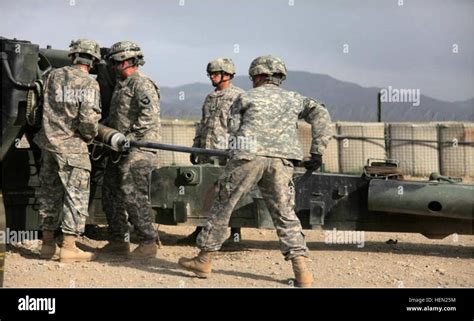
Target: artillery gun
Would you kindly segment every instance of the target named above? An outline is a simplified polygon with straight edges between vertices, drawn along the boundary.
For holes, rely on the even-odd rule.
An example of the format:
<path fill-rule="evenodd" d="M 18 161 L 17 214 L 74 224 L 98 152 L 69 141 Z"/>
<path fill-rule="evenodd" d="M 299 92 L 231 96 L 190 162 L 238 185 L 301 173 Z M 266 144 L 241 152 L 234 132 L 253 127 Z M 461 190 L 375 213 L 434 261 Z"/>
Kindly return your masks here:
<path fill-rule="evenodd" d="M 461 183 L 459 180 L 433 173 L 427 181 L 415 181 L 403 180 L 396 160 L 373 160 L 369 159 L 362 176 L 354 175 L 305 172 L 300 169 L 295 172 L 293 179 L 295 183 L 295 211 L 305 229 L 326 229 L 421 233 L 429 238 L 443 238 L 453 233 L 464 234 L 472 234 L 473 205 L 474 186 Z M 204 225 L 213 201 L 216 196 L 216 181 L 223 172 L 223 166 L 206 164 L 190 166 L 167 166 L 155 169 L 152 173 L 150 187 L 151 205 L 157 223 L 169 225 Z M 258 189 L 254 188 L 251 192 L 240 200 L 230 220 L 230 227 L 241 227 L 273 228 L 271 217 Z M 187 147 L 139 141 L 129 141 L 121 133 L 101 125 L 98 138 L 115 150 L 120 151 L 135 147 L 143 147 L 182 152 L 206 154 L 210 156 L 230 156 L 229 151 Z"/>
<path fill-rule="evenodd" d="M 401 178 L 395 161 L 369 161 L 363 176 L 317 172 L 308 174 L 298 168 L 294 175 L 296 203 L 295 211 L 305 229 L 326 229 L 407 232 L 420 233 L 431 238 L 441 238 L 453 233 L 472 235 L 474 186 L 461 183 L 453 179 L 433 174 L 429 181 L 406 181 Z M 38 204 L 35 192 L 40 186 L 38 178 L 41 152 L 32 139 L 39 126 L 31 119 L 41 110 L 42 90 L 42 81 L 49 71 L 69 64 L 68 51 L 42 48 L 30 42 L 13 39 L 0 38 L 0 49 L 2 92 L 2 129 L 0 159 L 2 167 L 2 207 L 0 213 L 0 232 L 7 226 L 13 230 L 33 230 L 39 228 Z M 211 164 L 190 166 L 166 166 L 154 169 L 150 182 L 151 210 L 157 223 L 172 225 L 203 225 L 215 195 L 215 183 L 223 171 L 223 167 Z M 230 221 L 232 227 L 272 228 L 273 224 L 259 191 L 255 189 L 241 199 Z M 96 139 L 98 143 L 118 152 L 131 147 L 145 147 L 183 152 L 201 153 L 213 156 L 226 156 L 228 152 L 162 144 L 155 142 L 127 141 L 121 133 L 102 126 Z M 93 164 L 88 224 L 107 224 L 101 205 L 101 185 L 103 173 L 103 162 L 95 157 L 92 148 Z M 100 86 L 103 118 L 107 116 L 114 84 L 114 79 L 106 62 L 102 60 L 93 71 Z M 0 283 L 2 279 L 5 244 L 0 243 Z M 108 48 L 101 48 L 101 52 L 104 57 Z"/>
<path fill-rule="evenodd" d="M 32 140 L 33 136 L 38 129 L 38 123 L 34 122 L 36 114 L 41 111 L 43 79 L 52 69 L 71 64 L 66 50 L 57 50 L 50 47 L 42 48 L 28 41 L 0 37 L 0 57 L 2 101 L 1 107 L 2 121 L 0 159 L 2 170 L 2 176 L 0 214 L 0 265 L 0 286 L 2 285 L 5 244 L 3 237 L 7 226 L 10 230 L 31 230 L 38 229 L 38 206 L 34 191 L 39 187 L 38 173 L 40 166 L 41 152 Z M 114 83 L 106 63 L 102 60 L 92 72 L 101 86 L 101 98 L 103 115 L 107 114 Z M 108 50 L 102 47 L 101 52 L 104 56 Z"/>

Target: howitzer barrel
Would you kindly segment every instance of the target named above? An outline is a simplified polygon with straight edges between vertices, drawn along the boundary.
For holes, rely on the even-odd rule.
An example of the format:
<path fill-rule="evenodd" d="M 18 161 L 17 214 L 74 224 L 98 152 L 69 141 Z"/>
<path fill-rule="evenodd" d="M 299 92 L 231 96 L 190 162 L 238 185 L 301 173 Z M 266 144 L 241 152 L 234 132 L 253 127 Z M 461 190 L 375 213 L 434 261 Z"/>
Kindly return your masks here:
<path fill-rule="evenodd" d="M 47 48 L 43 48 L 39 50 L 39 52 L 52 68 L 58 68 L 72 64 L 71 63 L 71 58 L 68 56 L 69 52 L 68 50 L 62 50 Z"/>
<path fill-rule="evenodd" d="M 376 211 L 394 213 L 400 213 L 426 216 L 473 220 L 473 210 L 474 186 L 470 185 L 452 183 L 436 182 L 422 182 L 374 179 L 370 181 L 369 187 L 368 204 L 369 210 Z"/>
<path fill-rule="evenodd" d="M 218 150 L 199 148 L 165 144 L 157 143 L 142 141 L 130 141 L 130 146 L 133 147 L 151 148 L 154 149 L 171 151 L 187 153 L 204 154 L 210 156 L 222 156 L 227 157 L 231 154 L 225 150 Z"/>
<path fill-rule="evenodd" d="M 211 156 L 221 156 L 228 157 L 230 153 L 225 150 L 217 150 L 182 146 L 143 141 L 128 140 L 125 135 L 116 130 L 103 125 L 99 124 L 98 134 L 95 139 L 97 141 L 105 144 L 117 151 L 125 151 L 133 147 L 145 148 L 171 151 L 187 153 L 203 154 Z"/>
<path fill-rule="evenodd" d="M 98 134 L 95 138 L 95 140 L 108 145 L 112 149 L 116 151 L 124 151 L 124 146 L 127 142 L 127 138 L 123 134 L 116 130 L 112 128 L 99 124 Z"/>

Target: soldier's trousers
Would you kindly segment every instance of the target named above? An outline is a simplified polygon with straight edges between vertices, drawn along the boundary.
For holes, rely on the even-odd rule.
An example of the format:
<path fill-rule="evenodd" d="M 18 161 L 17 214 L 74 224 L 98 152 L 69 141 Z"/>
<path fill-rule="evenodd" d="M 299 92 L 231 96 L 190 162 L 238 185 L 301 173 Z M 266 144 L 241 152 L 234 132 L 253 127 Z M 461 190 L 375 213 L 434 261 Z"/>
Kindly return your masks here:
<path fill-rule="evenodd" d="M 43 150 L 41 166 L 39 178 L 41 183 L 38 195 L 40 205 L 39 210 L 39 214 L 42 220 L 42 228 L 45 230 L 55 230 L 61 227 L 62 233 L 73 235 L 78 235 L 84 232 L 85 224 L 88 214 L 88 209 L 90 189 L 90 172 L 91 166 L 88 154 L 59 154 Z"/>
<path fill-rule="evenodd" d="M 129 241 L 129 235 L 128 220 L 132 223 L 139 239 L 140 243 L 147 243 L 156 242 L 157 237 L 157 233 L 153 225 L 153 219 L 150 210 L 149 187 L 151 172 L 155 166 L 155 154 L 147 151 L 134 151 L 127 155 L 123 155 L 117 163 L 114 163 L 111 158 L 108 159 L 104 175 L 102 195 L 103 209 L 106 214 L 109 227 L 108 228 L 112 239 Z"/>
<path fill-rule="evenodd" d="M 293 165 L 290 161 L 283 159 L 258 156 L 251 160 L 230 159 L 218 183 L 218 193 L 210 211 L 210 215 L 203 229 L 197 239 L 197 244 L 200 249 L 207 251 L 218 251 L 227 237 L 226 233 L 231 215 L 238 201 L 248 193 L 256 183 L 259 187 L 266 205 L 270 213 L 280 241 L 280 248 L 287 261 L 298 256 L 308 256 L 308 251 L 305 242 L 301 224 L 294 211 L 294 189 L 292 185 Z"/>

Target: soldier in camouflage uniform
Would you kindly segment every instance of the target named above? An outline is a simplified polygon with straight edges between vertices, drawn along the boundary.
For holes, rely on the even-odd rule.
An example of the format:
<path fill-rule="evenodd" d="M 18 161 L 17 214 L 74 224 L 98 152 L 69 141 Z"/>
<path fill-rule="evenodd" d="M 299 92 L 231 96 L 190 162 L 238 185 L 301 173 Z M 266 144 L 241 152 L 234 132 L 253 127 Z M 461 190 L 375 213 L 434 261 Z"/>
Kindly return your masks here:
<path fill-rule="evenodd" d="M 106 214 L 111 236 L 109 242 L 102 250 L 106 252 L 121 254 L 129 254 L 131 258 L 146 258 L 155 257 L 157 253 L 157 232 L 153 225 L 153 220 L 150 212 L 149 183 L 151 172 L 157 165 L 156 151 L 144 148 L 133 148 L 127 153 L 121 155 L 118 161 L 109 156 L 104 175 L 103 190 L 103 208 Z M 160 141 L 160 108 L 159 101 L 160 95 L 158 87 L 150 78 L 138 70 L 139 66 L 144 64 L 143 53 L 138 45 L 129 41 L 124 41 L 114 44 L 111 48 L 108 57 L 117 75 L 118 79 L 112 98 L 109 116 L 105 121 L 106 125 L 119 131 L 131 140 Z M 140 245 L 130 254 L 128 220 L 133 225 L 138 236 Z"/>
<path fill-rule="evenodd" d="M 291 260 L 296 279 L 296 284 L 301 287 L 311 286 L 313 279 L 311 271 L 305 266 L 308 253 L 301 225 L 294 211 L 294 191 L 292 187 L 293 161 L 301 160 L 303 155 L 297 132 L 297 120 L 303 119 L 312 125 L 311 159 L 306 164 L 308 169 L 315 170 L 322 164 L 322 155 L 332 135 L 329 114 L 323 104 L 294 92 L 288 91 L 278 87 L 288 74 L 283 60 L 273 56 L 263 56 L 255 59 L 250 65 L 249 72 L 254 88 L 240 96 L 233 107 L 233 115 L 235 134 L 242 143 L 233 150 L 233 154 L 218 182 L 219 190 L 217 197 L 211 208 L 209 218 L 197 240 L 198 246 L 201 250 L 195 258 L 181 258 L 178 264 L 202 277 L 209 276 L 212 268 L 211 263 L 212 253 L 219 250 L 226 237 L 225 233 L 232 212 L 237 203 L 257 183 L 272 217 L 280 242 L 281 250 L 286 260 Z"/>
<path fill-rule="evenodd" d="M 245 91 L 231 84 L 235 71 L 235 67 L 233 61 L 228 58 L 219 58 L 208 63 L 206 70 L 212 84 L 216 89 L 206 97 L 202 109 L 202 118 L 196 130 L 193 147 L 212 149 L 226 149 L 225 143 L 228 137 L 228 124 L 230 113 L 230 108 L 239 95 Z M 204 163 L 214 163 L 214 156 L 196 155 L 191 153 L 191 161 L 193 164 Z M 221 165 L 225 165 L 227 160 L 224 156 L 217 159 Z"/>
<path fill-rule="evenodd" d="M 69 55 L 72 59 L 72 65 L 54 70 L 47 77 L 44 86 L 44 101 L 42 115 L 42 126 L 34 140 L 42 150 L 42 160 L 40 174 L 41 189 L 39 189 L 40 215 L 42 219 L 43 243 L 40 256 L 45 259 L 51 259 L 58 256 L 61 262 L 90 261 L 95 256 L 91 253 L 82 251 L 75 246 L 76 237 L 84 232 L 85 224 L 88 215 L 89 187 L 91 166 L 87 146 L 97 134 L 99 120 L 101 116 L 99 86 L 96 80 L 89 76 L 89 72 L 92 68 L 101 58 L 99 45 L 94 40 L 80 39 L 71 43 Z M 54 233 L 60 227 L 64 236 L 62 247 L 59 251 L 54 238 Z"/>
<path fill-rule="evenodd" d="M 231 106 L 240 94 L 244 92 L 241 88 L 232 85 L 232 79 L 235 74 L 235 67 L 233 61 L 228 58 L 219 58 L 208 63 L 206 70 L 212 84 L 216 89 L 206 97 L 202 109 L 202 118 L 196 129 L 193 147 L 212 149 L 227 149 L 226 145 L 229 133 L 228 126 Z M 226 157 L 211 156 L 191 154 L 190 159 L 191 163 L 196 164 L 201 164 L 218 162 L 221 165 L 225 165 L 227 161 Z M 197 227 L 196 230 L 185 238 L 178 240 L 177 244 L 195 244 L 197 236 L 203 227 Z M 240 228 L 232 228 L 230 240 L 240 241 L 241 237 Z"/>

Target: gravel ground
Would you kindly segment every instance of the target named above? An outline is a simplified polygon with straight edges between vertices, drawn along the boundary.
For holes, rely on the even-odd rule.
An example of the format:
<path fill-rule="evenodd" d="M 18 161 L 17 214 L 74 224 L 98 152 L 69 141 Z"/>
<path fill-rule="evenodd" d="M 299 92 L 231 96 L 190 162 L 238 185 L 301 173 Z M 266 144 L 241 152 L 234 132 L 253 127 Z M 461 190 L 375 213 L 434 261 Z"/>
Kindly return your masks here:
<path fill-rule="evenodd" d="M 192 231 L 193 227 L 159 226 L 162 245 L 156 258 L 142 261 L 133 261 L 113 255 L 101 255 L 95 262 L 65 264 L 57 261 L 40 260 L 38 255 L 41 241 L 35 240 L 9 246 L 6 258 L 4 287 L 11 287 L 277 287 L 288 287 L 293 285 L 291 263 L 284 260 L 279 250 L 278 241 L 274 230 L 242 229 L 242 243 L 223 250 L 215 256 L 213 275 L 208 279 L 198 279 L 191 273 L 180 269 L 177 263 L 180 256 L 194 256 L 198 250 L 191 246 L 177 246 L 176 240 Z M 315 278 L 314 287 L 474 287 L 473 253 L 474 245 L 474 236 L 452 235 L 442 240 L 430 240 L 419 234 L 365 232 L 365 247 L 359 248 L 354 244 L 326 244 L 324 231 L 304 231 L 310 252 L 311 265 Z M 99 230 L 94 239 L 83 237 L 77 245 L 84 249 L 93 250 L 107 243 L 103 239 L 103 231 Z"/>

